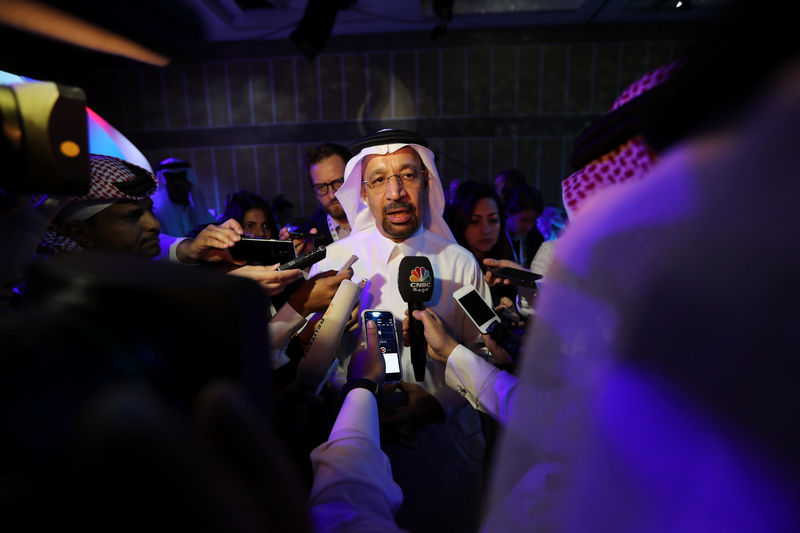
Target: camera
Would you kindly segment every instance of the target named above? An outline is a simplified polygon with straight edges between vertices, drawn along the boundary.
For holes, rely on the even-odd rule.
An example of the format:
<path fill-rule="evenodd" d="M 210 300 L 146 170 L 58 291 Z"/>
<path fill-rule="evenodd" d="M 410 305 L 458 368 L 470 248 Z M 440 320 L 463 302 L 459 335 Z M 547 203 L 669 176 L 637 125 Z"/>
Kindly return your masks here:
<path fill-rule="evenodd" d="M 64 86 L 49 82 L 32 82 L 28 83 L 0 86 L 0 159 L 4 166 L 4 172 L 0 176 L 0 189 L 9 192 L 36 194 L 41 193 L 71 195 L 80 195 L 88 192 L 90 181 L 88 135 L 85 92 L 80 88 Z"/>

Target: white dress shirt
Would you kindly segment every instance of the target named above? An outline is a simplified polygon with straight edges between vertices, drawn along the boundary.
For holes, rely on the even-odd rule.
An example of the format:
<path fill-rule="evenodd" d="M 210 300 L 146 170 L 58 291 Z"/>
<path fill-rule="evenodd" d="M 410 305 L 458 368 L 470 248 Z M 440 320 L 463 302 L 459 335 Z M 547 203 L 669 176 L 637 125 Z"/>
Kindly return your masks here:
<path fill-rule="evenodd" d="M 434 278 L 434 290 L 432 298 L 425 305 L 433 309 L 451 329 L 454 338 L 468 345 L 477 341 L 480 333 L 452 296 L 455 291 L 470 283 L 487 301 L 491 301 L 489 291 L 483 280 L 480 269 L 473 255 L 465 249 L 439 235 L 421 228 L 415 234 L 398 244 L 385 237 L 375 229 L 359 232 L 328 246 L 326 258 L 312 266 L 310 276 L 329 270 L 338 270 L 353 253 L 360 258 L 353 265 L 355 283 L 366 278 L 367 283 L 361 293 L 360 310 L 375 309 L 389 309 L 395 317 L 399 334 L 402 330 L 401 325 L 408 307 L 399 294 L 397 277 L 399 264 L 404 256 L 426 256 L 431 262 Z M 444 379 L 445 365 L 428 358 L 425 379 L 420 385 L 428 392 L 437 397 L 445 410 L 458 406 L 463 406 L 463 401 L 446 386 Z M 337 386 L 341 386 L 346 379 L 346 369 L 350 354 L 358 344 L 359 339 L 344 339 L 342 345 L 348 351 L 340 354 L 341 365 L 335 378 Z M 402 347 L 401 358 L 403 381 L 415 382 L 409 347 Z"/>

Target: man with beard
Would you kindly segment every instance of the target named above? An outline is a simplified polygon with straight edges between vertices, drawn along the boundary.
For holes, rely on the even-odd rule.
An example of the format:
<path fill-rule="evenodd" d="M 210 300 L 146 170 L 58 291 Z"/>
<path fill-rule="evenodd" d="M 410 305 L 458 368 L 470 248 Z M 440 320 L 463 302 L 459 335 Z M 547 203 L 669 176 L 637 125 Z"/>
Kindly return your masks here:
<path fill-rule="evenodd" d="M 92 249 L 102 251 L 131 253 L 147 257 L 156 257 L 160 252 L 159 234 L 161 226 L 153 213 L 153 203 L 150 196 L 156 190 L 156 180 L 150 172 L 126 161 L 109 156 L 90 154 L 90 191 L 86 195 L 72 199 L 59 213 L 41 239 L 37 254 L 40 258 L 47 257 L 59 252 L 70 252 L 85 249 Z"/>
<path fill-rule="evenodd" d="M 311 217 L 308 223 L 298 228 L 299 231 L 319 234 L 316 239 L 294 240 L 298 256 L 320 245 L 328 245 L 350 235 L 351 227 L 343 208 L 335 195 L 344 182 L 344 174 L 345 166 L 351 155 L 347 148 L 338 144 L 326 142 L 311 149 L 304 155 L 304 166 L 309 180 L 309 184 L 319 204 L 318 208 Z M 282 239 L 288 239 L 289 228 L 283 228 L 280 235 Z"/>
<path fill-rule="evenodd" d="M 343 174 L 346 179 L 336 194 L 352 226 L 351 236 L 328 246 L 326 258 L 312 267 L 311 274 L 341 267 L 352 253 L 360 258 L 353 265 L 353 280 L 366 279 L 367 283 L 361 293 L 360 309 L 390 309 L 399 326 L 407 308 L 398 289 L 398 266 L 404 256 L 426 256 L 431 262 L 434 279 L 433 297 L 425 304 L 436 310 L 455 336 L 467 345 L 479 340 L 479 332 L 451 296 L 455 291 L 467 284 L 473 285 L 487 301 L 491 298 L 474 255 L 457 244 L 442 216 L 445 201 L 441 182 L 426 140 L 415 133 L 401 130 L 383 130 L 357 142 L 352 149 L 358 154 L 349 160 Z M 444 384 L 445 365 L 428 357 L 424 381 L 415 384 L 409 348 L 403 347 L 401 355 L 403 380 L 398 391 L 390 392 L 392 386 L 385 387 L 382 427 L 383 447 L 391 461 L 394 478 L 403 490 L 404 502 L 397 515 L 400 526 L 415 531 L 440 530 L 443 524 L 454 530 L 475 530 L 481 505 L 484 440 L 478 415 L 463 398 Z M 341 364 L 333 380 L 338 387 L 344 384 L 347 364 L 357 342 L 346 337 L 340 346 Z M 408 399 L 402 407 L 390 408 L 389 403 L 404 399 Z"/>

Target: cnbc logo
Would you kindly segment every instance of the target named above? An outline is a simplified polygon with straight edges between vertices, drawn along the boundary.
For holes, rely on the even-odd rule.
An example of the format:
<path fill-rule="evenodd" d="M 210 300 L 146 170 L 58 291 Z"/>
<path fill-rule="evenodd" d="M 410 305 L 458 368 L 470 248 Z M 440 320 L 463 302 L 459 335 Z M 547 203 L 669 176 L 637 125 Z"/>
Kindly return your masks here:
<path fill-rule="evenodd" d="M 423 267 L 415 267 L 411 272 L 409 279 L 412 290 L 418 292 L 423 292 L 430 289 L 431 281 L 431 274 Z"/>

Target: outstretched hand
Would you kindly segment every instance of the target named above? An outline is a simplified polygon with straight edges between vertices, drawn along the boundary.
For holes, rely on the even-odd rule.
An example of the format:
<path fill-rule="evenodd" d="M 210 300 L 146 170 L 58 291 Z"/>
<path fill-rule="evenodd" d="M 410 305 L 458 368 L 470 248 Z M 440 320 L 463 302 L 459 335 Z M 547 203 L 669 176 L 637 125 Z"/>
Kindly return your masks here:
<path fill-rule="evenodd" d="M 425 339 L 427 343 L 427 352 L 434 360 L 446 363 L 450 355 L 458 344 L 448 331 L 445 325 L 437 314 L 431 309 L 427 307 L 420 311 L 418 310 L 413 311 L 413 317 L 422 322 L 423 326 Z M 404 345 L 410 346 L 409 327 L 409 321 L 407 317 L 403 321 L 403 335 Z"/>
<path fill-rule="evenodd" d="M 522 266 L 521 266 L 513 261 L 505 259 L 495 259 L 487 257 L 483 259 L 483 264 L 488 267 L 492 268 L 501 267 L 508 267 L 523 270 L 529 270 Z M 487 270 L 484 276 L 486 282 L 490 287 L 500 283 L 507 285 L 511 284 L 512 280 L 497 277 L 492 274 L 491 270 Z"/>
<path fill-rule="evenodd" d="M 246 262 L 233 260 L 228 249 L 241 239 L 243 231 L 240 225 L 235 219 L 231 218 L 220 225 L 207 225 L 194 239 L 186 239 L 180 242 L 176 251 L 178 260 L 184 263 L 200 261 L 214 262 L 227 261 L 231 263 L 242 265 Z"/>
<path fill-rule="evenodd" d="M 314 246 L 314 241 L 313 237 L 308 239 L 292 239 L 293 244 L 295 249 L 296 257 L 299 257 L 313 250 Z M 287 226 L 279 229 L 279 240 L 290 240 L 290 234 L 289 227 Z M 314 234 L 318 233 L 317 229 L 312 227 L 309 231 L 309 233 Z"/>
<path fill-rule="evenodd" d="M 355 353 L 351 356 L 348 366 L 348 380 L 363 379 L 368 379 L 379 384 L 384 383 L 385 371 L 385 362 L 379 347 L 378 333 L 376 324 L 374 320 L 366 320 L 366 347 L 362 350 Z"/>
<path fill-rule="evenodd" d="M 325 311 L 336 293 L 340 284 L 345 279 L 350 279 L 353 274 L 353 269 L 348 269 L 338 276 L 334 270 L 322 272 L 311 278 L 301 285 L 292 295 L 289 300 L 289 304 L 302 316 L 307 316 L 312 313 Z"/>
<path fill-rule="evenodd" d="M 242 266 L 228 272 L 228 274 L 247 278 L 251 279 L 259 283 L 266 291 L 271 296 L 282 292 L 286 286 L 298 279 L 303 275 L 300 269 L 293 269 L 281 271 L 277 271 L 278 264 L 269 266 L 251 265 Z"/>

